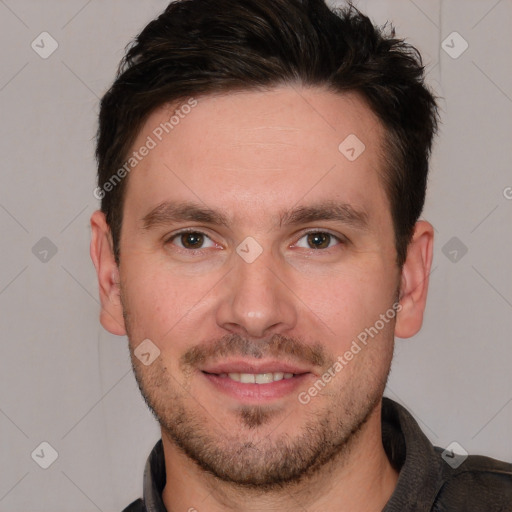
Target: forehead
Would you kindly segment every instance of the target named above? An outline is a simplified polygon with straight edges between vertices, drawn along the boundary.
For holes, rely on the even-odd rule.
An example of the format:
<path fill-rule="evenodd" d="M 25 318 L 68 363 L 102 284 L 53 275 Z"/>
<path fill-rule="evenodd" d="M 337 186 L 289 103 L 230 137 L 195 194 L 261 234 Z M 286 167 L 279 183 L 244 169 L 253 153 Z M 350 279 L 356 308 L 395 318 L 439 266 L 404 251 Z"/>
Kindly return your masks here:
<path fill-rule="evenodd" d="M 158 109 L 149 116 L 131 149 L 136 151 L 144 145 L 152 147 L 129 176 L 125 203 L 148 209 L 168 200 L 188 200 L 203 203 L 209 207 L 221 206 L 232 213 L 243 204 L 245 212 L 256 212 L 261 220 L 271 212 L 279 211 L 295 205 L 321 201 L 342 201 L 366 211 L 388 207 L 381 181 L 383 128 L 375 115 L 356 94 L 339 94 L 316 88 L 302 88 L 286 86 L 268 91 L 248 91 L 201 97 Z"/>

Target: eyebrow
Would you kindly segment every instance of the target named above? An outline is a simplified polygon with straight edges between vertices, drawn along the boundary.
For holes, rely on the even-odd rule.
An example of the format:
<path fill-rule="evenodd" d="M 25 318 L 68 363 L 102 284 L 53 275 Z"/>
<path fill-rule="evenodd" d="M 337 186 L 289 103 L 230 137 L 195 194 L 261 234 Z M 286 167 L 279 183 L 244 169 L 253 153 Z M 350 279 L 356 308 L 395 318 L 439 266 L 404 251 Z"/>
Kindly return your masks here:
<path fill-rule="evenodd" d="M 333 221 L 340 222 L 354 228 L 365 231 L 369 230 L 369 224 L 368 215 L 364 210 L 355 208 L 349 204 L 332 201 L 327 201 L 317 204 L 297 207 L 289 211 L 280 211 L 277 226 L 291 226 L 319 221 Z M 186 221 L 199 222 L 214 225 L 222 225 L 229 228 L 229 218 L 223 213 L 193 202 L 186 202 L 164 201 L 153 209 L 142 218 L 143 229 L 148 230 L 157 226 L 173 224 Z"/>

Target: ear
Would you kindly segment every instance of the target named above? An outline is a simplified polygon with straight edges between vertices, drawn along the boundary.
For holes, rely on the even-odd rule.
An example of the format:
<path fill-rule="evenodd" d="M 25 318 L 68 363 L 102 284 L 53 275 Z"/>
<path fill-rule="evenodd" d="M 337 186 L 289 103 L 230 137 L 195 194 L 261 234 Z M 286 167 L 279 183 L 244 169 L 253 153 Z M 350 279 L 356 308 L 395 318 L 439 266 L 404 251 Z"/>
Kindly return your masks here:
<path fill-rule="evenodd" d="M 425 221 L 418 221 L 415 226 L 413 237 L 408 247 L 406 260 L 402 268 L 400 292 L 400 302 L 401 308 L 398 313 L 395 328 L 395 336 L 402 338 L 407 338 L 416 334 L 421 329 L 427 296 L 430 271 L 433 257 L 433 245 L 434 231 L 432 225 Z"/>
<path fill-rule="evenodd" d="M 123 312 L 120 298 L 119 277 L 119 271 L 114 256 L 110 229 L 106 221 L 104 213 L 98 210 L 93 213 L 91 217 L 91 235 L 90 254 L 94 264 L 98 278 L 101 306 L 100 321 L 104 328 L 111 333 L 117 335 L 125 335 L 126 331 L 124 323 Z"/>

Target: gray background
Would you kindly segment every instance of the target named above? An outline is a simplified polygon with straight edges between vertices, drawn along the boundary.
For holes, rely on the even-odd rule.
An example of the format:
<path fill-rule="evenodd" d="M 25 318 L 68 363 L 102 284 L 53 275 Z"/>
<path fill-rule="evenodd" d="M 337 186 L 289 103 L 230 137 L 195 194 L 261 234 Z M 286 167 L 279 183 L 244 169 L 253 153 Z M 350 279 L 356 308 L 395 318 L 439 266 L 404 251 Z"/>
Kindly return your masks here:
<path fill-rule="evenodd" d="M 0 32 L 1 180 L 0 197 L 1 255 L 0 278 L 1 355 L 0 418 L 0 511 L 118 511 L 140 495 L 145 458 L 160 434 L 156 424 L 143 402 L 131 372 L 126 339 L 109 335 L 99 326 L 96 276 L 89 255 L 89 216 L 99 205 L 93 196 L 95 169 L 93 156 L 98 100 L 111 82 L 126 43 L 166 5 L 164 0 L 78 0 L 58 1 L 0 0 Z M 512 1 L 371 1 L 355 2 L 379 24 L 392 19 L 398 34 L 419 47 L 425 57 L 429 82 L 441 99 L 443 123 L 433 157 L 428 202 L 424 215 L 436 228 L 436 248 L 424 329 L 412 340 L 399 340 L 387 395 L 406 405 L 435 444 L 444 447 L 456 439 L 467 451 L 512 460 L 512 343 L 512 282 L 511 263 L 512 173 L 512 59 Z M 59 453 L 55 462 L 45 471 L 30 455 L 45 440 Z M 44 60 L 30 45 L 45 30 L 59 43 L 56 51 Z M 470 47 L 455 59 L 442 48 L 443 40 L 453 55 L 462 49 L 463 40 L 449 35 L 456 30 Z M 38 462 L 51 455 L 48 448 Z M 47 38 L 43 49 L 51 48 Z"/>

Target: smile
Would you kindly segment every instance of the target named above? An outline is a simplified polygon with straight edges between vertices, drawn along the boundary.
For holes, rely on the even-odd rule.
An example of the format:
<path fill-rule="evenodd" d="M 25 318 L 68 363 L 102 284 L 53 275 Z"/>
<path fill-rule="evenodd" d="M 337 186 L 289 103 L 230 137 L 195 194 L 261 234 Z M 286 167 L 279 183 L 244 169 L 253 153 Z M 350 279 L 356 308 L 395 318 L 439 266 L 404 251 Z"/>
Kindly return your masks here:
<path fill-rule="evenodd" d="M 200 373 L 208 384 L 223 395 L 227 395 L 241 403 L 252 404 L 264 403 L 289 396 L 297 395 L 315 376 L 311 373 L 295 373 L 279 371 L 254 373 L 244 372 L 227 372 L 211 373 L 203 370 Z"/>
<path fill-rule="evenodd" d="M 295 375 L 292 373 L 277 372 L 265 373 L 260 373 L 256 374 L 252 373 L 241 373 L 234 372 L 230 373 L 222 373 L 217 376 L 224 378 L 229 378 L 235 381 L 240 382 L 246 384 L 266 384 L 278 381 L 285 379 L 290 379 Z"/>

